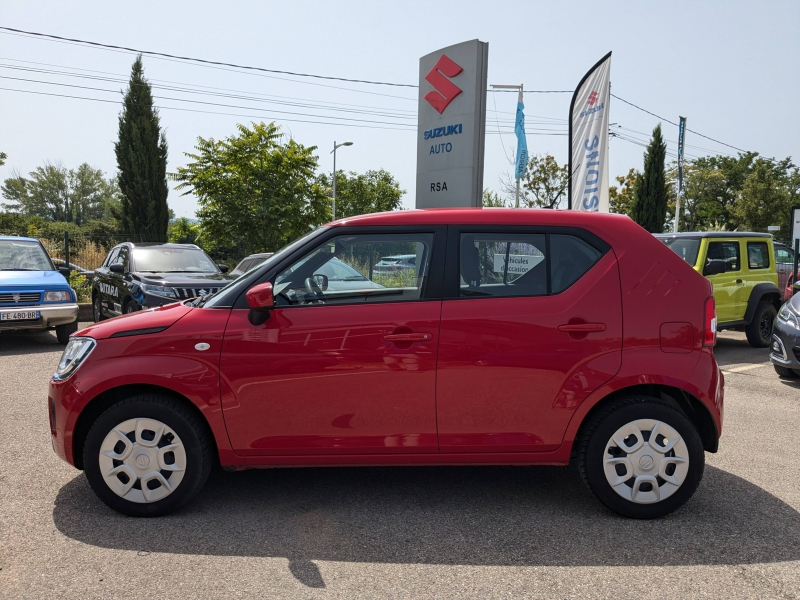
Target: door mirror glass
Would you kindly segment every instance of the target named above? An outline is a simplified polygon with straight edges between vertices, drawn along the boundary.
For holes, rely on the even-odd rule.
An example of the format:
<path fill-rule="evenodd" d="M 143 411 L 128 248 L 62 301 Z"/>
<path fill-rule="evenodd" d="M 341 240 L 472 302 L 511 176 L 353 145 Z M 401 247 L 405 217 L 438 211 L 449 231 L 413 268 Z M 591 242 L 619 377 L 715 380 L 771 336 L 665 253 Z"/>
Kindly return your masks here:
<path fill-rule="evenodd" d="M 111 272 L 122 274 L 123 272 L 124 274 L 124 268 L 122 264 L 120 263 L 116 263 L 111 265 L 110 266 L 109 268 Z"/>
<path fill-rule="evenodd" d="M 323 292 L 327 291 L 329 282 L 328 276 L 320 273 L 316 273 L 313 277 L 317 284 Z"/>
<path fill-rule="evenodd" d="M 217 266 L 222 273 L 226 273 L 229 271 L 229 267 L 227 265 L 223 264 L 218 264 Z"/>
<path fill-rule="evenodd" d="M 246 293 L 246 300 L 250 308 L 257 311 L 268 311 L 274 308 L 274 301 L 272 284 L 269 281 L 252 287 Z"/>
<path fill-rule="evenodd" d="M 703 274 L 707 276 L 725 273 L 726 271 L 726 261 L 722 260 L 709 260 L 706 265 L 704 269 Z"/>

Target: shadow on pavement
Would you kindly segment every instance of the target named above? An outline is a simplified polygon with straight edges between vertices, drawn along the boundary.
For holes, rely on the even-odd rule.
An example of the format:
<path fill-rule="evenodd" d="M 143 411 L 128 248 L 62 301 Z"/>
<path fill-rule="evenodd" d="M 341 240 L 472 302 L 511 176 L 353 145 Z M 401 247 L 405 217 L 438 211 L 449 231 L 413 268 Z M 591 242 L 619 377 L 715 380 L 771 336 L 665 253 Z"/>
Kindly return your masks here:
<path fill-rule="evenodd" d="M 81 474 L 62 487 L 55 501 L 53 516 L 56 527 L 65 535 L 83 543 L 105 548 L 185 554 L 288 558 L 291 574 L 309 587 L 325 587 L 315 560 L 360 562 L 514 566 L 540 565 L 551 566 L 707 565 L 778 562 L 800 560 L 800 513 L 776 497 L 739 477 L 709 466 L 699 490 L 684 508 L 661 520 L 639 521 L 622 518 L 604 509 L 586 490 L 575 470 L 556 467 L 412 467 L 404 468 L 373 468 L 283 469 L 214 474 L 198 499 L 180 512 L 157 519 L 138 519 L 121 516 L 98 501 Z"/>
<path fill-rule="evenodd" d="M 55 331 L 41 330 L 9 330 L 5 331 L 0 331 L 0 356 L 44 353 L 63 350 L 64 346 L 58 343 L 56 336 Z M 79 330 L 89 325 L 89 323 L 80 323 L 78 327 Z"/>
<path fill-rule="evenodd" d="M 755 348 L 750 345 L 743 333 L 725 331 L 718 334 L 716 346 L 714 348 L 714 355 L 720 367 L 737 364 L 760 364 L 769 362 L 769 348 Z"/>

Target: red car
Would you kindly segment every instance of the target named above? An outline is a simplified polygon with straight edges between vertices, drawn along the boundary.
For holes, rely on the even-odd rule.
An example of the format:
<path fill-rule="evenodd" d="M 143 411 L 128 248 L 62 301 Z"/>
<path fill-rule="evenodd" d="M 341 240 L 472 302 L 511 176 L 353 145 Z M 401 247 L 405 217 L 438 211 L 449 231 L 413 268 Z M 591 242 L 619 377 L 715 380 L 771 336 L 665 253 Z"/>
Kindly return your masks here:
<path fill-rule="evenodd" d="M 155 516 L 175 510 L 201 489 L 214 462 L 229 470 L 319 465 L 565 465 L 575 460 L 590 491 L 611 510 L 634 518 L 657 518 L 683 505 L 697 488 L 704 470 L 704 451 L 717 452 L 722 423 L 724 381 L 713 355 L 716 326 L 711 284 L 664 245 L 625 216 L 567 211 L 503 209 L 443 209 L 367 215 L 333 222 L 296 241 L 214 295 L 111 319 L 76 333 L 66 349 L 48 390 L 52 445 L 59 456 L 85 473 L 96 494 L 111 507 L 130 516 Z M 348 264 L 366 282 L 362 289 L 329 287 L 321 268 L 332 259 Z M 414 268 L 397 273 L 375 273 L 380 257 L 415 254 Z"/>

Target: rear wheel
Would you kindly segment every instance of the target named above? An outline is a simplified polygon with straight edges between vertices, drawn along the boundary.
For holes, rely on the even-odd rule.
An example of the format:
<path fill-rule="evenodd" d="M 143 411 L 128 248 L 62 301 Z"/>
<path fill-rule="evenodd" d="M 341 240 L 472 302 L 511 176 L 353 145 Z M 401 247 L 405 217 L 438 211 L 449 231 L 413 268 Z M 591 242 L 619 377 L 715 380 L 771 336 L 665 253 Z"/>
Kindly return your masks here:
<path fill-rule="evenodd" d="M 773 364 L 775 371 L 777 375 L 783 378 L 797 378 L 798 374 L 792 369 Z"/>
<path fill-rule="evenodd" d="M 78 324 L 77 320 L 71 323 L 62 325 L 55 326 L 56 334 L 59 344 L 65 345 L 68 343 L 70 335 L 77 331 Z"/>
<path fill-rule="evenodd" d="M 777 313 L 775 307 L 769 301 L 763 301 L 758 304 L 752 320 L 745 328 L 746 336 L 751 346 L 760 348 L 771 346 L 771 339 L 773 322 Z"/>
<path fill-rule="evenodd" d="M 704 451 L 697 431 L 685 414 L 662 400 L 647 396 L 636 396 L 614 402 L 600 411 L 589 424 L 580 447 L 579 466 L 583 480 L 591 492 L 607 507 L 623 516 L 646 519 L 661 517 L 681 507 L 693 494 L 698 486 L 704 471 Z"/>
<path fill-rule="evenodd" d="M 134 300 L 131 299 L 126 302 L 123 310 L 123 314 L 132 314 L 140 309 L 138 305 Z"/>
<path fill-rule="evenodd" d="M 212 461 L 210 440 L 204 423 L 190 408 L 171 398 L 157 394 L 141 394 L 122 401 L 106 410 L 91 427 L 84 448 L 84 466 L 86 476 L 91 486 L 100 499 L 116 511 L 132 516 L 160 516 L 178 509 L 202 488 L 209 474 Z"/>
<path fill-rule="evenodd" d="M 98 323 L 105 319 L 102 310 L 100 295 L 96 294 L 93 299 L 93 318 L 95 323 Z"/>

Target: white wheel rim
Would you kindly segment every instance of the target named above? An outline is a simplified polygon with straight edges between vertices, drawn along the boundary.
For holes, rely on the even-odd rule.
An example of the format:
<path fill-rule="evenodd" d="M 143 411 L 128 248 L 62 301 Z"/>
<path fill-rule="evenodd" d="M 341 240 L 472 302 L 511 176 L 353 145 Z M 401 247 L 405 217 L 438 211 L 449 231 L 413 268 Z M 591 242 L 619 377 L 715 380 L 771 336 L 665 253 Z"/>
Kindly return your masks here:
<path fill-rule="evenodd" d="M 629 423 L 618 429 L 606 444 L 603 460 L 603 468 L 607 480 L 616 493 L 627 500 L 639 504 L 650 504 L 662 501 L 674 494 L 684 482 L 689 470 L 689 459 L 688 448 L 680 435 L 675 429 L 663 422 L 649 419 L 641 419 Z"/>
<path fill-rule="evenodd" d="M 179 436 L 165 424 L 157 420 L 144 418 L 126 420 L 115 427 L 108 433 L 102 443 L 99 455 L 100 470 L 108 487 L 119 496 L 134 503 L 152 503 L 167 497 L 177 488 L 184 476 L 187 462 L 185 449 Z"/>

